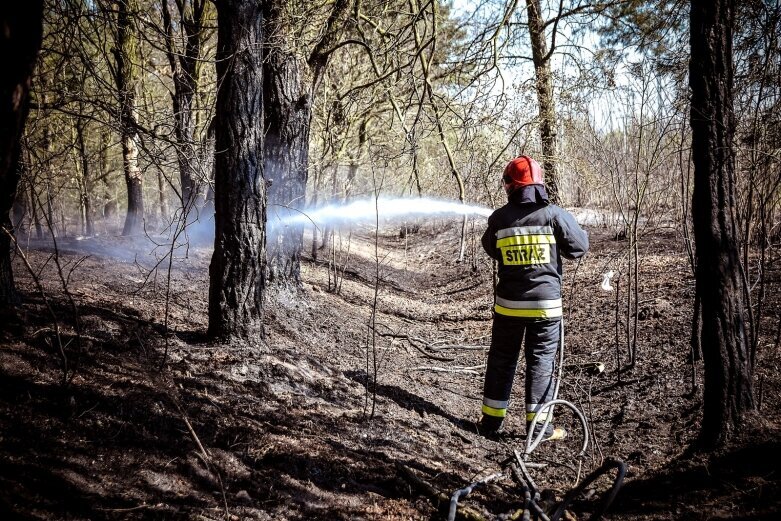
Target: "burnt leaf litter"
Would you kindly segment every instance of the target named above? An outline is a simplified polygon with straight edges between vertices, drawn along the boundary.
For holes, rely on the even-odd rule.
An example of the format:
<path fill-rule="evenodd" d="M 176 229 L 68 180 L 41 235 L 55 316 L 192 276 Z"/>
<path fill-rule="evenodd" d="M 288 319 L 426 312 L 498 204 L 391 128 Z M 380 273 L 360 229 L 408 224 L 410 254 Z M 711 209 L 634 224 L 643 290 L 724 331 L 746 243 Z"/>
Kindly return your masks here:
<path fill-rule="evenodd" d="M 370 329 L 376 265 L 372 232 L 337 235 L 343 249 L 351 241 L 348 265 L 342 265 L 344 255 L 304 260 L 301 292 L 270 291 L 266 308 L 266 338 L 226 345 L 206 339 L 209 247 L 195 244 L 174 263 L 168 332 L 165 326 L 165 275 L 146 272 L 154 262 L 114 237 L 92 239 L 92 249 L 64 240 L 60 260 L 77 265 L 68 287 L 78 307 L 78 321 L 55 276 L 42 276 L 48 299 L 58 319 L 68 373 L 63 386 L 63 358 L 45 302 L 18 258 L 14 264 L 23 302 L 4 318 L 0 343 L 0 519 L 51 520 L 178 519 L 186 520 L 357 519 L 445 519 L 451 493 L 505 468 L 514 450 L 523 447 L 522 371 L 516 377 L 506 436 L 490 439 L 477 434 L 484 366 L 491 326 L 491 265 L 472 237 L 464 263 L 457 263 L 459 226 L 434 221 L 400 237 L 397 228 L 380 233 L 380 275 L 375 324 Z M 627 245 L 593 228 L 591 252 L 581 264 L 565 266 L 566 359 L 560 396 L 580 406 L 594 437 L 584 458 L 576 458 L 581 440 L 575 417 L 562 409 L 556 421 L 575 433 L 567 441 L 542 445 L 532 457 L 547 467 L 532 470 L 543 507 L 552 508 L 580 479 L 612 457 L 627 463 L 626 483 L 604 519 L 768 519 L 781 519 L 778 346 L 773 347 L 779 295 L 768 295 L 766 337 L 761 338 L 756 370 L 762 407 L 729 449 L 708 455 L 688 450 L 700 427 L 701 388 L 692 388 L 689 340 L 694 284 L 679 238 L 662 232 L 642 243 L 637 367 L 616 372 L 617 357 L 625 364 L 625 344 L 616 353 L 616 294 L 600 289 L 603 274 L 619 259 Z M 517 483 L 508 476 L 480 486 L 460 501 L 459 519 L 512 519 L 524 501 Z M 604 475 L 575 499 L 562 519 L 589 519 L 612 480 Z M 28 252 L 32 265 L 42 268 L 51 252 L 39 247 Z"/>

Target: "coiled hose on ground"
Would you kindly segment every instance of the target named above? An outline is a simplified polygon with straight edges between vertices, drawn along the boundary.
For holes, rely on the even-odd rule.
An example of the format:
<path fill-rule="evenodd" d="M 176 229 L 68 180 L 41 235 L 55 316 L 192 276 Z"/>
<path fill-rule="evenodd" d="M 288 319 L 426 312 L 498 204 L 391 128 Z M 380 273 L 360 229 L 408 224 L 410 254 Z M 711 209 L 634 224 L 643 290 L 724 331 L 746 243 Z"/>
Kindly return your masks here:
<path fill-rule="evenodd" d="M 560 384 L 564 363 L 564 318 L 560 322 L 559 360 L 554 387 L 553 399 L 547 402 L 540 408 L 540 412 L 547 412 L 546 417 L 536 437 L 533 434 L 538 422 L 538 415 L 534 418 L 529 426 L 523 456 L 514 450 L 514 461 L 510 465 L 510 470 L 493 474 L 454 492 L 451 498 L 447 521 L 454 521 L 457 513 L 458 501 L 472 492 L 474 488 L 502 478 L 509 474 L 513 476 L 519 483 L 524 496 L 522 521 L 537 519 L 544 521 L 557 521 L 562 518 L 566 509 L 590 484 L 613 468 L 618 469 L 612 486 L 605 494 L 599 509 L 592 514 L 590 521 L 598 521 L 613 502 L 623 482 L 626 472 L 626 463 L 616 459 L 609 459 L 590 474 L 564 497 L 549 517 L 538 504 L 540 492 L 527 470 L 532 464 L 528 462 L 529 457 L 542 441 L 553 416 L 553 411 L 556 405 L 567 407 L 577 416 L 583 429 L 583 443 L 578 457 L 585 455 L 589 441 L 589 433 L 587 421 L 582 412 L 571 402 L 558 398 Z"/>

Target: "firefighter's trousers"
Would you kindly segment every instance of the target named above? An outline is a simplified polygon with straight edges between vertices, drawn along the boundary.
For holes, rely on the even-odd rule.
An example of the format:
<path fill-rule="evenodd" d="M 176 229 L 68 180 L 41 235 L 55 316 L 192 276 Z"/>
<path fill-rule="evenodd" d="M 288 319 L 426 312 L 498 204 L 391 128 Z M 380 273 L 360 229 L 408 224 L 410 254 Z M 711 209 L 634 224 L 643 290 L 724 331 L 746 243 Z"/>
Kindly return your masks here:
<path fill-rule="evenodd" d="M 525 385 L 526 419 L 527 423 L 533 419 L 535 414 L 539 414 L 539 421 L 545 421 L 548 411 L 540 413 L 541 405 L 553 399 L 555 358 L 561 334 L 561 320 L 528 320 L 494 314 L 491 344 L 489 352 L 484 387 L 484 395 L 482 411 L 484 419 L 500 422 L 506 415 L 509 404 L 513 382 L 522 344 L 523 344 L 526 364 L 525 371 Z"/>

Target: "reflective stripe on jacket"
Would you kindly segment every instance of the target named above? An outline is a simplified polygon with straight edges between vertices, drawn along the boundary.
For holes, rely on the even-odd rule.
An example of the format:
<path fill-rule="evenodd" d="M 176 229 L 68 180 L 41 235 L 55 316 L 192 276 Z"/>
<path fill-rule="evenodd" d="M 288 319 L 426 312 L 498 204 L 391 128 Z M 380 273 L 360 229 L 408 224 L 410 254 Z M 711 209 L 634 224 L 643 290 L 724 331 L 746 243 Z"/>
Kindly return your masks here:
<path fill-rule="evenodd" d="M 482 238 L 482 245 L 488 255 L 497 260 L 499 281 L 496 288 L 495 312 L 501 315 L 532 319 L 554 319 L 562 316 L 561 292 L 562 268 L 561 257 L 573 259 L 583 256 L 589 248 L 588 237 L 570 213 L 555 205 L 546 204 L 510 202 L 497 210 L 488 218 L 488 227 Z"/>

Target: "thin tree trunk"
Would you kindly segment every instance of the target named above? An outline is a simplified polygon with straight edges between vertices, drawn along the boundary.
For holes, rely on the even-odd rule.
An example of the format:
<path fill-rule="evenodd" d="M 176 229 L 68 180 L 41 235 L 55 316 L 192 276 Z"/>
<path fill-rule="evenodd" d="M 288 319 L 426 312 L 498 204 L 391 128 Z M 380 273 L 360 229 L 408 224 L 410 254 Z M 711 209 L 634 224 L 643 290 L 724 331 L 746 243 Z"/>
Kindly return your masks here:
<path fill-rule="evenodd" d="M 215 163 L 214 158 L 215 150 L 214 121 L 213 118 L 202 141 L 201 146 L 201 164 L 208 177 L 204 206 L 199 214 L 200 220 L 204 222 L 214 216 L 214 193 Z"/>
<path fill-rule="evenodd" d="M 109 175 L 109 156 L 108 151 L 110 144 L 110 136 L 109 132 L 105 131 L 101 133 L 101 145 L 99 157 L 99 177 L 102 181 L 104 189 L 102 200 L 101 214 L 103 221 L 104 232 L 107 228 L 106 221 L 111 221 L 116 214 L 116 208 L 117 204 L 115 195 L 116 189 L 116 180 Z"/>
<path fill-rule="evenodd" d="M 327 249 L 333 238 L 334 232 L 334 224 L 328 221 L 325 225 L 320 244 L 318 249 L 322 251 Z M 332 181 L 330 200 L 330 205 L 336 204 L 337 198 L 339 165 L 334 165 L 331 181 Z"/>
<path fill-rule="evenodd" d="M 78 119 L 76 123 L 76 139 L 80 162 L 81 175 L 82 179 L 81 184 L 81 201 L 83 206 L 84 218 L 84 230 L 86 236 L 94 236 L 94 219 L 91 194 L 92 180 L 90 164 L 87 149 L 85 137 L 85 125 L 83 120 Z"/>
<path fill-rule="evenodd" d="M 46 198 L 46 205 L 44 217 L 45 217 L 46 224 L 52 237 L 58 236 L 56 224 L 54 217 L 53 197 L 52 190 L 51 179 L 50 177 L 45 180 Z"/>
<path fill-rule="evenodd" d="M 167 184 L 161 169 L 158 169 L 157 176 L 158 199 L 160 215 L 160 226 L 165 228 L 168 215 L 168 204 L 166 192 L 166 188 Z"/>
<path fill-rule="evenodd" d="M 312 196 L 310 202 L 309 207 L 313 209 L 318 205 L 318 201 L 320 181 L 323 174 L 322 170 L 316 169 L 312 189 Z M 316 223 L 312 223 L 312 240 L 310 252 L 313 261 L 316 261 L 318 257 L 318 240 L 319 230 Z"/>
<path fill-rule="evenodd" d="M 210 267 L 209 312 L 209 335 L 221 338 L 248 338 L 262 332 L 263 264 L 265 257 L 266 184 L 263 175 L 264 120 L 262 63 L 263 17 L 260 4 L 253 0 L 226 0 L 218 2 L 218 42 L 216 59 L 219 89 L 216 102 L 215 245 Z"/>
<path fill-rule="evenodd" d="M 29 194 L 31 211 L 31 215 L 36 234 L 36 238 L 39 240 L 43 240 L 43 231 L 41 221 L 38 212 L 38 197 L 35 190 L 34 184 L 32 181 L 29 186 Z"/>
<path fill-rule="evenodd" d="M 558 156 L 555 104 L 553 94 L 553 81 L 543 19 L 541 9 L 540 0 L 526 0 L 527 8 L 528 24 L 535 75 L 537 97 L 539 108 L 539 127 L 543 156 L 542 161 L 545 174 L 546 187 L 551 201 L 555 203 L 560 203 L 559 182 L 556 160 Z"/>
<path fill-rule="evenodd" d="M 704 364 L 704 390 L 703 419 L 699 441 L 705 448 L 725 444 L 739 424 L 743 413 L 754 408 L 752 388 L 752 368 L 749 357 L 744 318 L 744 303 L 735 217 L 735 160 L 732 146 L 734 133 L 732 39 L 736 6 L 735 0 L 692 0 L 690 25 L 691 33 L 690 69 L 692 145 L 695 183 L 692 204 L 697 259 L 696 276 L 696 290 L 701 299 L 702 320 L 701 345 Z"/>
<path fill-rule="evenodd" d="M 53 197 L 52 188 L 52 179 L 56 176 L 52 166 L 52 158 L 54 155 L 50 126 L 46 125 L 43 130 L 43 143 L 44 155 L 43 162 L 45 179 L 43 181 L 45 192 L 45 207 L 42 208 L 42 212 L 45 223 L 52 237 L 58 236 L 56 223 L 54 219 Z M 44 102 L 46 102 L 46 96 L 44 96 Z"/>
<path fill-rule="evenodd" d="M 179 75 L 175 75 L 174 79 L 175 91 L 173 98 L 175 131 L 178 144 L 176 151 L 180 174 L 182 202 L 182 207 L 186 209 L 188 213 L 192 210 L 203 205 L 202 194 L 197 179 L 195 162 L 197 158 L 197 154 L 194 144 L 194 123 L 192 115 L 192 105 L 195 92 L 195 88 L 190 82 Z"/>
<path fill-rule="evenodd" d="M 167 1 L 162 1 L 162 11 L 166 34 L 166 51 L 173 74 L 174 91 L 172 95 L 174 114 L 174 129 L 177 142 L 176 151 L 180 174 L 182 206 L 192 218 L 198 218 L 197 212 L 205 204 L 204 183 L 199 180 L 198 167 L 200 156 L 195 139 L 196 124 L 193 107 L 199 88 L 200 72 L 204 43 L 204 27 L 206 0 L 193 0 L 184 2 L 176 2 L 179 13 L 176 29 L 183 33 L 184 44 L 177 48 L 174 35 L 175 31 Z"/>

